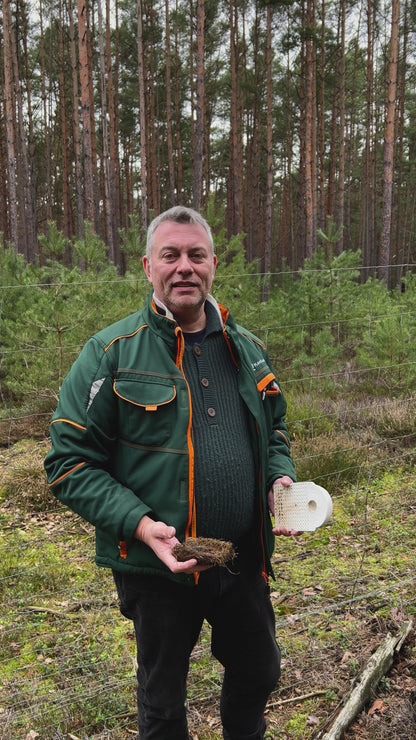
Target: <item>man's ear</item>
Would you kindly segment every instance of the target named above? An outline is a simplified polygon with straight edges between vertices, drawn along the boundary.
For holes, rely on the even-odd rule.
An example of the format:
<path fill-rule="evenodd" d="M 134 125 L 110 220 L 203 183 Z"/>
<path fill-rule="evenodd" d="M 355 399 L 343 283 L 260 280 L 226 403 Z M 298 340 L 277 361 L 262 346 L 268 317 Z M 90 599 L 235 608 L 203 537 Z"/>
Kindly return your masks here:
<path fill-rule="evenodd" d="M 147 255 L 144 255 L 142 259 L 143 268 L 147 277 L 149 282 L 152 283 L 151 272 L 151 264 L 150 260 Z"/>

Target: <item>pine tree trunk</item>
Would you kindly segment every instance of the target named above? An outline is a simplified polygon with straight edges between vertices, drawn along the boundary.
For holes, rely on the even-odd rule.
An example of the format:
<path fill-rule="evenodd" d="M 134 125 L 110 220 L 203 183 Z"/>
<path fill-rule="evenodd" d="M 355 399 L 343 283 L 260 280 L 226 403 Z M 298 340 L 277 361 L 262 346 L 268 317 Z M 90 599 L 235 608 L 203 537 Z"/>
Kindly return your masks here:
<path fill-rule="evenodd" d="M 176 136 L 175 140 L 176 144 L 177 170 L 177 192 L 179 202 L 182 202 L 183 178 L 182 143 L 181 145 L 181 128 L 180 124 L 181 120 L 180 105 L 180 86 L 179 73 L 180 67 L 179 62 L 180 54 L 178 36 L 178 26 L 175 20 L 175 105 L 174 103 L 175 115 Z M 178 0 L 176 0 L 176 12 L 178 9 Z"/>
<path fill-rule="evenodd" d="M 408 47 L 409 27 L 408 23 L 409 7 L 409 0 L 405 0 L 404 10 L 403 31 L 403 49 L 400 62 L 400 75 L 398 99 L 398 130 L 397 137 L 398 141 L 397 152 L 397 185 L 396 192 L 398 196 L 396 200 L 395 219 L 395 253 L 392 257 L 392 261 L 397 265 L 396 280 L 396 284 L 400 284 L 402 278 L 403 270 L 405 238 L 406 231 L 405 224 L 407 213 L 405 205 L 402 201 L 401 195 L 403 188 L 403 173 L 402 169 L 404 146 L 405 102 L 406 73 L 408 62 L 408 56 L 407 51 Z"/>
<path fill-rule="evenodd" d="M 17 135 L 16 139 L 18 156 L 17 163 L 17 189 L 20 208 L 19 207 L 18 239 L 20 244 L 19 249 L 28 261 L 33 261 L 37 252 L 37 243 L 34 199 L 26 139 L 25 119 L 29 117 L 29 132 L 31 126 L 30 122 L 31 114 L 30 89 L 26 90 L 26 110 L 24 114 L 23 90 L 20 78 L 16 37 L 12 28 L 11 39 L 13 73 L 17 115 Z M 25 11 L 23 2 L 20 7 L 24 17 Z"/>
<path fill-rule="evenodd" d="M 194 57 L 194 29 L 195 21 L 193 0 L 189 0 L 189 73 L 190 95 L 190 105 L 191 109 L 190 114 L 190 133 L 191 151 L 192 169 L 195 156 L 195 127 L 194 123 L 195 115 L 195 90 Z"/>
<path fill-rule="evenodd" d="M 155 34 L 154 30 L 155 12 L 152 3 L 147 4 L 149 16 L 148 32 L 149 42 L 148 46 L 149 52 L 147 56 L 148 61 L 145 65 L 145 70 L 148 66 L 149 75 L 147 95 L 149 103 L 147 108 L 148 118 L 147 122 L 148 138 L 148 165 L 150 182 L 149 205 L 155 215 L 159 214 L 160 208 L 160 201 L 158 175 L 159 170 L 157 152 L 156 117 L 156 106 L 155 93 L 157 88 L 156 83 L 155 54 L 153 49 Z"/>
<path fill-rule="evenodd" d="M 230 176 L 228 206 L 229 212 L 227 217 L 228 235 L 241 233 L 243 226 L 242 180 L 240 175 L 243 171 L 242 150 L 242 137 L 241 114 L 238 67 L 239 46 L 238 25 L 238 9 L 235 0 L 230 0 L 229 5 L 230 37 L 231 96 L 230 157 Z"/>
<path fill-rule="evenodd" d="M 366 13 L 367 19 L 367 57 L 366 80 L 366 120 L 365 124 L 366 130 L 365 150 L 363 155 L 364 163 L 360 203 L 361 216 L 360 239 L 364 267 L 371 267 L 374 248 L 374 218 L 375 184 L 373 176 L 373 140 L 372 136 L 373 118 L 373 51 L 374 47 L 373 38 L 373 0 L 368 0 Z M 363 275 L 365 280 L 369 272 L 365 271 Z"/>
<path fill-rule="evenodd" d="M 62 161 L 62 211 L 63 221 L 62 226 L 64 237 L 69 238 L 72 234 L 72 215 L 70 185 L 69 156 L 69 143 L 67 113 L 66 83 L 64 66 L 65 62 L 65 56 L 63 30 L 62 1 L 59 4 L 59 48 L 60 52 L 59 81 L 60 106 L 61 134 L 62 147 L 61 151 Z"/>
<path fill-rule="evenodd" d="M 313 95 L 314 83 L 314 74 L 313 43 L 312 38 L 308 35 L 305 42 L 305 258 L 311 258 L 314 251 L 316 235 L 316 223 L 314 226 L 314 220 L 316 217 L 316 211 L 314 215 L 314 199 L 313 192 L 314 184 L 313 180 L 314 162 L 313 139 L 314 99 Z M 314 9 L 314 5 L 313 0 L 307 0 L 306 21 L 308 29 L 315 28 Z"/>
<path fill-rule="evenodd" d="M 344 221 L 345 170 L 345 0 L 340 0 L 339 14 L 340 22 L 340 43 L 338 85 L 339 93 L 339 124 L 338 147 L 339 151 L 338 156 L 338 177 L 337 200 L 337 226 L 340 230 L 340 234 L 337 245 L 337 251 L 339 255 L 343 250 L 344 237 L 343 233 Z"/>
<path fill-rule="evenodd" d="M 254 30 L 252 42 L 253 46 L 254 80 L 254 88 L 256 92 L 253 96 L 253 104 L 247 107 L 246 129 L 247 137 L 245 173 L 244 212 L 244 225 L 246 252 L 248 261 L 258 258 L 264 259 L 265 242 L 263 237 L 265 216 L 265 199 L 260 196 L 260 173 L 262 149 L 261 145 L 262 127 L 262 97 L 259 93 L 262 89 L 266 68 L 265 59 L 267 55 L 267 50 L 261 58 L 259 47 L 261 24 L 260 10 L 256 7 L 256 13 L 254 21 Z M 264 264 L 261 264 L 261 269 L 264 270 Z"/>
<path fill-rule="evenodd" d="M 0 231 L 3 236 L 3 240 L 7 243 L 10 238 L 8 213 L 9 215 L 8 203 L 7 180 L 7 163 L 6 142 L 2 136 L 0 136 L 0 202 L 4 204 L 0 211 Z M 0 130 L 5 131 L 5 124 L 2 105 L 0 105 Z"/>
<path fill-rule="evenodd" d="M 79 61 L 81 104 L 81 113 L 83 129 L 82 136 L 83 148 L 84 183 L 85 213 L 86 219 L 95 227 L 95 186 L 93 162 L 93 147 L 92 142 L 93 132 L 92 128 L 93 112 L 91 109 L 91 97 L 90 86 L 91 82 L 89 73 L 88 50 L 89 35 L 88 28 L 87 0 L 77 0 L 78 22 L 78 39 Z"/>
<path fill-rule="evenodd" d="M 270 284 L 267 274 L 271 272 L 272 260 L 272 230 L 273 208 L 273 139 L 272 135 L 273 131 L 272 107 L 273 99 L 272 70 L 272 42 L 271 37 L 272 15 L 271 5 L 267 4 L 266 51 L 267 113 L 266 156 L 266 160 L 267 164 L 266 169 L 266 206 L 264 260 L 264 271 L 266 274 L 266 281 L 263 288 L 263 300 L 267 301 L 269 297 Z"/>
<path fill-rule="evenodd" d="M 22 37 L 24 49 L 25 78 L 26 100 L 21 105 L 26 107 L 26 124 L 28 132 L 28 147 L 26 151 L 27 204 L 28 212 L 28 251 L 30 261 L 34 261 L 38 251 L 37 228 L 36 189 L 35 154 L 35 147 L 33 117 L 32 108 L 31 73 L 27 42 L 28 37 L 27 22 L 27 12 L 24 0 L 21 0 L 22 18 Z M 22 135 L 25 140 L 25 127 L 23 123 L 22 128 Z"/>
<path fill-rule="evenodd" d="M 148 185 L 147 162 L 147 120 L 145 96 L 145 70 L 144 55 L 143 32 L 142 0 L 137 0 L 137 36 L 138 58 L 139 107 L 140 129 L 140 161 L 141 167 L 140 190 L 140 209 L 141 225 L 143 230 L 147 229 L 148 221 Z"/>
<path fill-rule="evenodd" d="M 391 31 L 389 53 L 388 78 L 388 90 L 384 142 L 383 186 L 382 221 L 380 244 L 380 258 L 379 277 L 390 288 L 391 228 L 394 164 L 395 126 L 398 61 L 398 47 L 400 8 L 399 0 L 392 0 Z"/>
<path fill-rule="evenodd" d="M 52 183 L 51 170 L 51 137 L 48 116 L 47 102 L 46 79 L 45 44 L 43 25 L 43 0 L 40 0 L 39 5 L 40 39 L 40 55 L 41 77 L 41 90 L 42 102 L 43 124 L 44 148 L 44 164 L 45 180 L 43 195 L 41 199 L 40 222 L 47 222 L 52 220 L 52 196 L 51 187 Z"/>
<path fill-rule="evenodd" d="M 84 236 L 84 210 L 83 187 L 83 176 L 79 108 L 78 69 L 77 61 L 75 29 L 72 0 L 68 0 L 69 30 L 69 45 L 71 65 L 71 97 L 72 119 L 72 129 L 74 152 L 76 207 L 76 235 L 78 240 L 83 240 Z"/>
<path fill-rule="evenodd" d="M 110 1 L 106 0 L 105 4 L 106 10 L 105 35 L 105 64 L 107 83 L 108 107 L 109 135 L 109 195 L 112 208 L 112 242 L 114 263 L 120 266 L 120 211 L 121 207 L 120 198 L 120 171 L 118 137 L 119 116 L 118 111 L 118 84 L 114 85 L 111 52 Z M 118 8 L 116 2 L 115 54 L 116 68 L 118 64 Z"/>
<path fill-rule="evenodd" d="M 172 114 L 172 100 L 171 77 L 171 68 L 172 64 L 171 55 L 170 26 L 169 0 L 165 0 L 165 30 L 166 62 L 166 129 L 167 151 L 168 177 L 169 185 L 170 205 L 174 206 L 176 201 L 175 192 L 175 175 L 174 168 L 173 145 Z"/>
<path fill-rule="evenodd" d="M 325 232 L 326 226 L 325 189 L 325 65 L 326 59 L 325 36 L 326 29 L 325 24 L 326 19 L 325 14 L 325 0 L 321 0 L 321 37 L 319 77 L 320 81 L 319 108 L 318 120 L 319 142 L 318 148 L 319 153 L 319 225 L 321 230 Z"/>
<path fill-rule="evenodd" d="M 106 69 L 104 49 L 104 33 L 101 0 L 96 0 L 96 4 L 98 15 L 99 58 L 100 80 L 101 104 L 101 128 L 102 150 L 104 189 L 105 216 L 106 232 L 106 242 L 108 246 L 110 258 L 115 265 L 116 263 L 116 255 L 114 254 L 113 233 L 113 207 L 110 189 L 110 164 L 108 134 L 107 99 L 106 78 Z"/>
<path fill-rule="evenodd" d="M 10 229 L 10 240 L 16 252 L 18 252 L 18 227 L 17 204 L 16 165 L 15 122 L 15 100 L 13 74 L 12 51 L 12 35 L 13 31 L 11 10 L 10 5 L 10 0 L 3 0 L 3 35 L 4 57 L 5 99 L 5 120 L 6 126 L 7 148 L 9 209 Z"/>
<path fill-rule="evenodd" d="M 205 13 L 204 0 L 197 0 L 196 7 L 196 38 L 197 42 L 196 49 L 196 114 L 195 137 L 195 143 L 193 167 L 193 206 L 196 210 L 200 210 L 202 201 L 202 188 L 204 137 L 205 113 L 205 91 L 204 68 L 204 29 Z"/>

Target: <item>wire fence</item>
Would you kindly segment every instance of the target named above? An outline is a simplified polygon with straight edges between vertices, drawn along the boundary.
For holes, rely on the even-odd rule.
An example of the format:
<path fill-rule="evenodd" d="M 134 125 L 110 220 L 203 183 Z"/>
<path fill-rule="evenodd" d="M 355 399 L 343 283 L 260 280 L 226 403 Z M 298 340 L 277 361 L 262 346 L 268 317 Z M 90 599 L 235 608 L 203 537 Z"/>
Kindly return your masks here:
<path fill-rule="evenodd" d="M 287 370 L 283 388 L 289 400 L 288 421 L 299 478 L 319 481 L 333 495 L 334 513 L 329 525 L 297 538 L 278 538 L 274 559 L 275 581 L 270 582 L 277 634 L 282 650 L 283 678 L 269 710 L 271 737 L 282 737 L 282 702 L 289 697 L 324 688 L 333 693 L 335 704 L 351 675 L 353 661 L 359 665 L 388 626 L 413 615 L 415 607 L 414 553 L 416 542 L 416 399 L 412 376 L 416 360 L 412 344 L 404 337 L 399 361 L 356 368 L 347 360 L 325 372 L 322 368 L 298 365 L 294 376 Z M 94 566 L 94 528 L 60 506 L 48 493 L 41 463 L 50 443 L 43 433 L 51 414 L 4 407 L 0 421 L 4 446 L 0 451 L 0 595 L 0 737 L 5 740 L 124 739 L 135 737 L 135 643 L 131 624 L 120 615 L 111 574 Z M 222 669 L 211 657 L 209 629 L 206 624 L 193 654 L 189 682 L 189 717 L 192 737 L 203 740 L 221 736 L 218 711 Z M 402 377 L 399 393 L 384 383 L 389 374 Z M 263 337 L 283 330 L 278 320 L 273 326 L 268 315 Z M 369 316 L 350 315 L 347 320 L 361 326 L 363 333 Z M 361 383 L 368 374 L 365 392 L 352 393 L 358 375 Z M 407 305 L 403 305 L 402 322 L 415 319 Z M 311 327 L 304 320 L 297 322 L 303 332 L 310 333 Z M 300 735 L 288 733 L 287 737 L 313 737 L 311 729 Z M 32 352 L 41 354 L 44 349 L 33 346 Z M 345 654 L 350 673 L 345 674 Z"/>

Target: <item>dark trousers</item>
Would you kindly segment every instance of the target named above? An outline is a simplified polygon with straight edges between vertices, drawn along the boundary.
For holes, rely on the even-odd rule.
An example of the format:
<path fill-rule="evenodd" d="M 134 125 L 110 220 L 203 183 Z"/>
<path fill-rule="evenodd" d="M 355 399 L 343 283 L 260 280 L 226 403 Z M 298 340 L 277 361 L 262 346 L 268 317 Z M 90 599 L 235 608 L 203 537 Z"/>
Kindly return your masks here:
<path fill-rule="evenodd" d="M 185 706 L 187 677 L 191 652 L 197 641 L 205 617 L 211 627 L 211 652 L 225 668 L 221 697 L 220 708 L 224 740 L 262 740 L 265 730 L 264 709 L 270 693 L 276 687 L 280 674 L 280 651 L 275 640 L 275 620 L 267 586 L 260 572 L 231 572 L 223 568 L 213 568 L 199 575 L 199 585 L 192 587 L 181 585 L 160 577 L 131 575 L 114 572 L 122 613 L 133 621 L 136 635 L 138 664 L 138 723 L 140 740 L 189 740 Z"/>

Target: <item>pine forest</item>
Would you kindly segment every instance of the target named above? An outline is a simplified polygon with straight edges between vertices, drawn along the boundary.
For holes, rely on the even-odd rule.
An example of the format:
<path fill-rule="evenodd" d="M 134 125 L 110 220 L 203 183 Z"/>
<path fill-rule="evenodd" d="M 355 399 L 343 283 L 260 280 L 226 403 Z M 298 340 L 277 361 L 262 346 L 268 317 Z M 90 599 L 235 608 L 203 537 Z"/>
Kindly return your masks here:
<path fill-rule="evenodd" d="M 415 78 L 416 9 L 409 0 L 272 0 L 135 0 L 2 0 L 0 143 L 0 229 L 4 248 L 11 247 L 29 262 L 43 261 L 41 236 L 47 238 L 52 225 L 64 236 L 66 247 L 61 258 L 71 263 L 73 240 L 83 240 L 87 227 L 100 237 L 108 249 L 108 258 L 123 275 L 128 259 L 122 237 L 133 225 L 141 234 L 152 216 L 178 202 L 214 215 L 229 237 L 243 233 L 246 259 L 257 263 L 259 271 L 268 273 L 284 265 L 296 271 L 325 243 L 334 255 L 350 250 L 360 254 L 363 280 L 375 275 L 389 287 L 399 286 L 403 275 L 415 260 L 415 157 L 416 135 Z"/>

